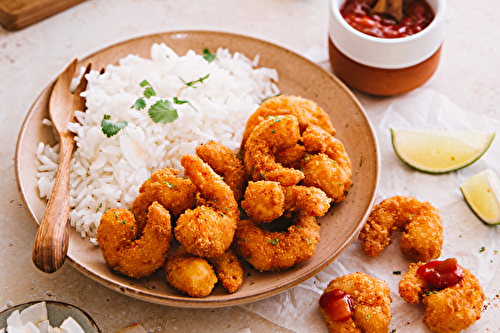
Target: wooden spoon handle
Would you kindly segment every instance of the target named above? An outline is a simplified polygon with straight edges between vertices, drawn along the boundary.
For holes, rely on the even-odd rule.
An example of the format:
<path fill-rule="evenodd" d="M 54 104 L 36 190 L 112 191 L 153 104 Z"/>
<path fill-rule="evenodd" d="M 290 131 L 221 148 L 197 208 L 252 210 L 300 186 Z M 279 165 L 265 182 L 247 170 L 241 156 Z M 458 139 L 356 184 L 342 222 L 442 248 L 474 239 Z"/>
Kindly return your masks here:
<path fill-rule="evenodd" d="M 69 232 L 69 225 L 68 221 L 69 215 L 69 185 L 71 158 L 74 143 L 72 135 L 63 137 L 60 139 L 60 159 L 57 171 L 53 190 L 48 202 L 46 209 L 35 238 L 32 257 L 35 266 L 42 271 L 48 273 L 53 273 L 61 267 L 65 260 L 68 248 Z"/>

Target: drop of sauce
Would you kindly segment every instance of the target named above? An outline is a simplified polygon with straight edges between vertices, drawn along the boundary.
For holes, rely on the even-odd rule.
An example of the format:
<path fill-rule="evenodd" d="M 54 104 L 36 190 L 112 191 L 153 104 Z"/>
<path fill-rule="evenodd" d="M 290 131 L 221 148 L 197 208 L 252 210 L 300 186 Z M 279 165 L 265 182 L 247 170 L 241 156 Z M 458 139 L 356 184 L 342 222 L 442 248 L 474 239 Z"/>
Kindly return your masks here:
<path fill-rule="evenodd" d="M 423 277 L 431 290 L 438 291 L 443 289 L 454 285 L 460 281 L 463 277 L 463 270 L 458 264 L 457 260 L 455 258 L 451 258 L 443 261 L 438 260 L 429 262 L 422 266 L 417 269 L 417 275 Z"/>
<path fill-rule="evenodd" d="M 353 300 L 352 296 L 343 291 L 339 289 L 333 289 L 332 291 L 325 293 L 321 296 L 319 301 L 320 305 L 323 309 L 329 313 L 332 320 L 341 322 L 346 321 L 352 316 L 353 312 Z"/>

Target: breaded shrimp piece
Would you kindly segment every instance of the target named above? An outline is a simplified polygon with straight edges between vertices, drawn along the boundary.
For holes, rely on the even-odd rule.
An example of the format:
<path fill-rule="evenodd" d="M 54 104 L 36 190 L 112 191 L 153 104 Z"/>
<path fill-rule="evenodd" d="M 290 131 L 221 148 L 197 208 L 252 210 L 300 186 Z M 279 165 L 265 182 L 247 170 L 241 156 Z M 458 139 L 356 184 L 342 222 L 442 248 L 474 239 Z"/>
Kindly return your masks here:
<path fill-rule="evenodd" d="M 246 173 L 244 169 L 243 164 L 233 153 L 230 149 L 218 142 L 211 141 L 196 148 L 196 154 L 215 171 L 218 175 L 222 176 L 225 183 L 230 187 L 234 194 L 236 201 L 240 200 L 243 194 L 246 181 Z"/>
<path fill-rule="evenodd" d="M 160 267 L 164 265 L 172 236 L 171 230 L 170 215 L 168 211 L 157 202 L 153 202 L 150 207 L 147 216 L 147 223 L 142 233 L 139 233 L 134 216 L 129 210 L 112 208 L 102 216 L 97 232 L 97 241 L 102 251 L 105 260 L 110 269 L 133 278 L 140 278 L 151 275 Z"/>
<path fill-rule="evenodd" d="M 389 245 L 391 233 L 396 230 L 403 232 L 401 242 L 401 252 L 411 259 L 417 261 L 429 261 L 439 257 L 441 253 L 443 242 L 443 229 L 442 220 L 437 209 L 427 202 L 422 202 L 413 197 L 395 196 L 384 200 L 373 208 L 371 213 L 359 236 L 364 251 L 371 257 L 375 257 L 379 256 L 384 248 Z"/>
<path fill-rule="evenodd" d="M 301 171 L 290 168 L 286 168 L 275 161 L 275 155 L 276 151 L 289 148 L 295 146 L 300 138 L 299 128 L 297 118 L 293 116 L 278 116 L 271 117 L 261 122 L 252 133 L 246 143 L 244 151 L 244 161 L 245 169 L 250 179 L 254 181 L 263 180 L 278 181 L 281 185 L 286 186 L 294 185 L 304 178 L 304 174 Z"/>
<path fill-rule="evenodd" d="M 192 255 L 181 248 L 176 254 L 169 257 L 164 267 L 165 276 L 168 283 L 175 288 L 187 294 L 192 297 L 201 298 L 210 294 L 215 286 L 218 280 L 214 271 L 207 259 Z"/>
<path fill-rule="evenodd" d="M 252 114 L 247 122 L 244 134 L 243 135 L 242 146 L 244 146 L 252 131 L 264 120 L 269 116 L 292 115 L 298 118 L 301 132 L 306 128 L 308 124 L 313 124 L 322 128 L 330 134 L 335 135 L 336 132 L 327 113 L 323 110 L 314 102 L 310 100 L 296 96 L 286 95 L 280 95 L 265 100 L 257 110 Z"/>
<path fill-rule="evenodd" d="M 241 203 L 241 206 L 249 217 L 260 223 L 269 223 L 283 215 L 285 211 L 285 195 L 279 182 L 267 181 L 261 181 L 255 182 L 249 181 L 248 185 L 245 192 L 244 199 Z"/>
<path fill-rule="evenodd" d="M 285 270 L 309 260 L 315 253 L 317 244 L 320 240 L 319 227 L 314 216 L 301 212 L 290 227 L 284 232 L 274 232 L 262 229 L 253 220 L 241 220 L 235 234 L 233 245 L 233 249 L 238 255 L 246 260 L 256 269 L 260 271 L 278 271 Z"/>
<path fill-rule="evenodd" d="M 195 203 L 195 195 L 197 190 L 190 180 L 177 177 L 178 170 L 170 168 L 165 168 L 157 171 L 150 176 L 150 178 L 143 183 L 140 188 L 138 197 L 134 201 L 130 211 L 136 216 L 139 231 L 142 230 L 146 222 L 146 217 L 148 213 L 149 206 L 156 201 L 166 208 L 173 216 L 177 217 L 188 208 L 193 208 Z"/>
<path fill-rule="evenodd" d="M 329 210 L 331 200 L 318 188 L 295 185 L 287 187 L 281 186 L 278 182 L 266 181 L 262 181 L 254 182 L 250 181 L 245 192 L 245 198 L 240 204 L 249 217 L 259 223 L 268 223 L 282 216 L 286 211 L 286 216 L 290 217 L 292 212 L 300 211 L 302 210 L 313 216 L 322 216 Z"/>
<path fill-rule="evenodd" d="M 185 169 L 185 173 L 195 185 L 198 189 L 205 201 L 204 205 L 197 206 L 196 208 L 186 210 L 178 219 L 174 231 L 176 239 L 184 246 L 189 253 L 203 257 L 217 257 L 226 251 L 229 247 L 233 239 L 234 234 L 239 218 L 239 214 L 238 205 L 230 188 L 213 170 L 196 155 L 186 154 L 181 159 L 181 164 Z"/>
<path fill-rule="evenodd" d="M 320 311 L 331 333 L 345 333 L 349 332 L 364 333 L 387 333 L 391 319 L 390 306 L 392 301 L 388 284 L 384 281 L 360 272 L 357 272 L 339 277 L 331 281 L 328 285 L 320 299 Z M 349 300 L 345 302 L 335 302 L 335 299 L 340 299 Z"/>
<path fill-rule="evenodd" d="M 424 314 L 423 323 L 428 326 L 430 330 L 441 333 L 454 333 L 459 332 L 469 327 L 481 318 L 481 313 L 485 297 L 483 290 L 478 279 L 468 270 L 459 265 L 462 275 L 458 282 L 441 290 L 433 290 L 429 285 L 425 278 L 417 273 L 418 269 L 426 264 L 425 262 L 419 262 L 417 263 L 410 263 L 407 273 L 404 274 L 399 284 L 399 293 L 401 297 L 411 304 L 417 304 L 422 300 Z"/>
<path fill-rule="evenodd" d="M 278 151 L 275 155 L 275 162 L 279 163 L 285 167 L 290 168 L 300 169 L 301 167 L 302 161 L 306 154 L 306 150 L 304 146 L 300 144 L 296 144 L 296 145 L 290 148 Z"/>
<path fill-rule="evenodd" d="M 227 291 L 230 293 L 236 292 L 241 286 L 243 282 L 243 270 L 242 266 L 233 250 L 229 249 L 221 255 L 217 257 L 211 258 L 207 258 L 212 265 L 216 273 L 219 280 Z"/>
<path fill-rule="evenodd" d="M 307 186 L 314 186 L 319 188 L 325 192 L 334 202 L 344 201 L 352 184 L 352 169 L 349 157 L 341 141 L 331 135 L 318 126 L 309 125 L 303 134 L 301 140 L 306 150 L 310 155 L 306 155 L 302 162 L 302 169 L 305 177 L 302 183 Z"/>

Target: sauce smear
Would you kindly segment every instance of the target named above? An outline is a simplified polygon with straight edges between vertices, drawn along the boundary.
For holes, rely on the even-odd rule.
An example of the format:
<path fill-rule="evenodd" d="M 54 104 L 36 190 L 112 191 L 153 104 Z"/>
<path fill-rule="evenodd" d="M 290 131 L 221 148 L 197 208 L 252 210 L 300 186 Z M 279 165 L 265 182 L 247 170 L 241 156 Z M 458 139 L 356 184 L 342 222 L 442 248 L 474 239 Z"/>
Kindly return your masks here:
<path fill-rule="evenodd" d="M 352 316 L 353 312 L 353 301 L 352 296 L 343 291 L 339 289 L 333 289 L 332 291 L 325 293 L 321 296 L 319 301 L 320 305 L 323 309 L 329 313 L 332 320 L 341 322 L 346 321 Z"/>
<path fill-rule="evenodd" d="M 347 23 L 357 30 L 371 36 L 386 38 L 399 38 L 413 35 L 425 29 L 431 22 L 434 18 L 434 12 L 430 5 L 424 0 L 403 0 L 403 7 L 404 16 L 401 22 L 397 22 L 394 18 L 372 13 L 372 8 L 378 0 L 346 0 L 340 10 L 341 14 Z"/>
<path fill-rule="evenodd" d="M 451 258 L 443 261 L 432 261 L 422 266 L 417 269 L 417 275 L 419 275 L 425 279 L 430 289 L 438 291 L 451 286 L 455 285 L 463 276 L 463 271 L 455 258 Z"/>

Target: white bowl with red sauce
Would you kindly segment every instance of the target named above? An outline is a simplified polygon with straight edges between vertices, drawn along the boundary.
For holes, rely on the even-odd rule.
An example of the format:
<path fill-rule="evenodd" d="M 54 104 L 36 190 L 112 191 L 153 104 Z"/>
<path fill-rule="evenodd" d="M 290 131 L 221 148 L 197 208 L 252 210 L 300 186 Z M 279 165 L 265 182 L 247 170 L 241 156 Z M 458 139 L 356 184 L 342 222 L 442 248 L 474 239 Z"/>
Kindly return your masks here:
<path fill-rule="evenodd" d="M 373 0 L 331 0 L 329 26 L 329 48 L 330 62 L 335 73 L 338 77 L 351 87 L 369 94 L 387 96 L 406 93 L 422 85 L 432 77 L 438 67 L 444 36 L 444 30 L 445 0 L 404 0 L 407 19 L 398 24 L 394 21 L 391 28 L 390 21 L 378 16 L 363 15 L 358 9 L 365 8 L 370 3 L 372 7 L 377 2 Z M 358 3 L 365 3 L 365 7 L 357 7 L 356 15 L 349 12 L 348 7 L 344 5 L 347 1 L 354 1 Z M 364 24 L 366 29 L 363 33 L 347 22 L 350 16 L 355 17 L 352 24 L 359 23 L 362 31 Z M 435 15 L 426 23 L 423 19 L 424 14 L 430 10 Z M 410 18 L 420 17 L 416 22 L 409 22 Z M 410 7 L 413 2 L 417 2 L 419 6 Z M 385 25 L 378 25 L 380 21 L 384 21 Z M 400 32 L 408 34 L 401 37 Z M 426 3 L 430 8 L 425 8 Z M 374 36 L 378 34 L 384 37 Z"/>

